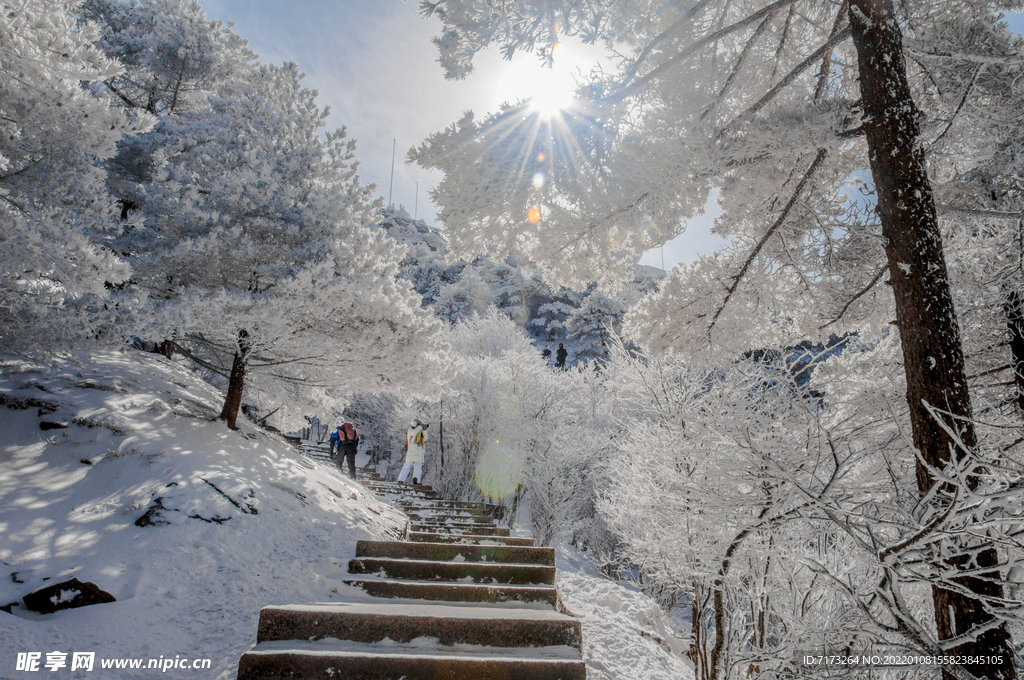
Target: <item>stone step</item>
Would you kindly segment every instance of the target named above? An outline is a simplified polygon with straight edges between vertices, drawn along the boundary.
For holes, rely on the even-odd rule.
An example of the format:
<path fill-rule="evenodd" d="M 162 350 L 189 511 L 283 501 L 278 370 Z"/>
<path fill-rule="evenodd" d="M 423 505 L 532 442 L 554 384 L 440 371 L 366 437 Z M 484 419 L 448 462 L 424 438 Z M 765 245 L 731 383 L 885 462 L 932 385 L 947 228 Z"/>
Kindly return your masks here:
<path fill-rule="evenodd" d="M 449 511 L 441 510 L 433 512 L 429 511 L 417 511 L 405 510 L 406 514 L 412 522 L 419 523 L 442 523 L 451 522 L 467 524 L 495 524 L 494 518 L 490 516 L 478 516 L 466 514 L 453 514 Z"/>
<path fill-rule="evenodd" d="M 458 523 L 441 523 L 423 522 L 421 523 L 410 523 L 410 532 L 426 532 L 439 533 L 445 531 L 462 535 L 477 535 L 510 536 L 510 529 L 506 527 L 479 527 L 474 525 Z"/>
<path fill-rule="evenodd" d="M 404 498 L 398 501 L 398 505 L 411 509 L 415 508 L 428 509 L 444 509 L 457 510 L 463 512 L 470 512 L 474 514 L 491 514 L 484 506 L 484 504 L 479 502 L 455 501 L 451 501 L 439 499 L 435 500 L 424 500 Z"/>
<path fill-rule="evenodd" d="M 410 531 L 407 535 L 406 540 L 412 542 L 446 543 L 469 544 L 530 546 L 534 546 L 534 540 L 530 538 L 525 538 L 502 536 L 470 535 L 464 534 L 440 533 L 429 531 L 424 532 Z"/>
<path fill-rule="evenodd" d="M 441 562 L 478 562 L 516 564 L 534 564 L 548 566 L 555 566 L 555 552 L 553 548 L 518 546 L 471 545 L 415 542 L 375 541 L 357 541 L 355 558 L 381 558 L 423 560 Z"/>
<path fill-rule="evenodd" d="M 399 580 L 369 577 L 362 579 L 344 580 L 345 583 L 361 588 L 370 595 L 376 597 L 397 599 L 402 598 L 420 600 L 458 602 L 491 603 L 541 603 L 557 608 L 557 591 L 554 587 L 541 585 L 445 583 Z"/>
<path fill-rule="evenodd" d="M 369 488 L 374 493 L 385 498 L 387 500 L 396 500 L 410 498 L 425 501 L 437 500 L 440 497 L 434 492 L 397 491 L 391 490 Z"/>
<path fill-rule="evenodd" d="M 493 518 L 493 515 L 483 508 L 477 507 L 456 507 L 437 501 L 427 501 L 414 503 L 406 502 L 400 500 L 395 504 L 405 512 L 422 513 L 435 513 L 442 512 L 470 517 L 478 517 Z"/>
<path fill-rule="evenodd" d="M 443 652 L 392 645 L 385 647 L 336 641 L 331 647 L 315 642 L 291 643 L 288 648 L 276 648 L 278 642 L 261 645 L 241 656 L 237 680 L 338 680 L 343 678 L 347 680 L 524 680 L 586 680 L 586 667 L 572 647 L 545 647 L 532 650 L 510 650 L 504 655 L 500 649 L 465 650 Z"/>
<path fill-rule="evenodd" d="M 397 482 L 389 482 L 370 480 L 362 480 L 361 483 L 369 488 L 378 490 L 404 492 L 408 491 L 429 493 L 434 491 L 432 486 L 416 484 L 405 484 Z"/>
<path fill-rule="evenodd" d="M 543 584 L 553 585 L 555 581 L 555 567 L 546 565 L 494 563 L 486 562 L 458 562 L 379 558 L 354 558 L 349 561 L 349 574 L 381 574 L 387 578 L 435 581 L 443 580 L 456 581 L 464 578 L 476 583 Z"/>
<path fill-rule="evenodd" d="M 260 613 L 256 643 L 284 640 L 290 641 L 329 638 L 364 643 L 373 643 L 388 640 L 399 643 L 407 643 L 421 637 L 435 638 L 440 645 L 451 646 L 458 644 L 482 645 L 496 647 L 526 647 L 567 646 L 581 650 L 581 626 L 577 619 L 547 609 L 490 607 L 400 603 L 320 603 L 307 605 L 265 606 Z"/>

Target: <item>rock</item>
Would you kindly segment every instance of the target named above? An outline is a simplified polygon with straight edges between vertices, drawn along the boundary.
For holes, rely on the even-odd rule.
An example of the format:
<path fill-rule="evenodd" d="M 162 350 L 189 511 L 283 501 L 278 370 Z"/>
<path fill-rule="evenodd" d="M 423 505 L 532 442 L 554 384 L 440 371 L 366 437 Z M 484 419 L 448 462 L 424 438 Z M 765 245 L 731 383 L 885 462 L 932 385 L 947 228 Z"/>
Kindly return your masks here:
<path fill-rule="evenodd" d="M 171 522 L 161 516 L 161 512 L 168 510 L 163 504 L 163 496 L 154 498 L 146 512 L 136 520 L 134 524 L 139 527 L 166 525 Z"/>
<path fill-rule="evenodd" d="M 102 590 L 92 582 L 83 583 L 75 577 L 67 581 L 47 587 L 24 596 L 24 605 L 30 610 L 45 614 L 61 610 L 117 601 L 112 595 Z"/>
<path fill-rule="evenodd" d="M 68 424 L 65 422 L 43 421 L 39 424 L 40 430 L 63 429 L 67 428 Z"/>

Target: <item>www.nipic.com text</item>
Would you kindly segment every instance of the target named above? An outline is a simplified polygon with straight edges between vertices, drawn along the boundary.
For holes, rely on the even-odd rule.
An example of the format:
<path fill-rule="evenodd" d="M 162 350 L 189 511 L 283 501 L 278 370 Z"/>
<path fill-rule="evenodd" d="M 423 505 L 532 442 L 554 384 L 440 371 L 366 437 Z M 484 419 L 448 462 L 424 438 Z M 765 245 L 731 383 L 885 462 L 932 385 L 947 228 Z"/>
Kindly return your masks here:
<path fill-rule="evenodd" d="M 95 652 L 78 652 L 68 653 L 56 651 L 47 653 L 37 652 L 18 652 L 15 670 L 32 672 L 46 669 L 52 672 L 64 669 L 72 671 L 93 671 L 97 661 Z M 189 669 L 194 670 L 211 669 L 211 659 L 196 659 L 182 658 L 178 654 L 174 658 L 161 656 L 157 658 L 99 658 L 98 663 L 100 669 L 148 669 L 161 671 Z"/>

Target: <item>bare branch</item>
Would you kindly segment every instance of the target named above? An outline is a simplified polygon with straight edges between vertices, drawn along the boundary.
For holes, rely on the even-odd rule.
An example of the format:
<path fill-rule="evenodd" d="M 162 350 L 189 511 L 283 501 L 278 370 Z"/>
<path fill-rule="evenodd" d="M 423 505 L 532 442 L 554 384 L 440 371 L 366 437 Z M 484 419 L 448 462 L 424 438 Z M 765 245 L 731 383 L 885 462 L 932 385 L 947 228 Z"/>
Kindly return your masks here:
<path fill-rule="evenodd" d="M 827 149 L 821 148 L 810 166 L 795 189 L 789 201 L 776 221 L 768 230 L 752 251 L 740 271 L 736 276 L 721 305 L 714 314 L 708 329 L 709 337 L 719 317 L 737 288 L 749 267 L 759 254 L 766 242 L 778 229 L 788 216 L 790 211 L 809 180 L 827 155 Z"/>
<path fill-rule="evenodd" d="M 828 40 L 791 71 L 756 102 L 744 112 L 731 121 L 719 134 L 732 127 L 737 123 L 746 119 L 753 115 L 771 101 L 783 90 L 787 87 L 798 77 L 833 49 L 839 43 L 849 38 L 852 33 L 852 28 L 848 26 L 831 36 Z"/>
<path fill-rule="evenodd" d="M 748 27 L 760 21 L 766 16 L 784 7 L 794 4 L 798 0 L 775 0 L 777 1 L 750 15 L 742 20 L 719 30 L 699 40 L 653 69 L 640 79 L 625 87 L 616 95 L 616 99 L 625 99 L 641 90 L 653 80 L 707 46 L 730 34 Z"/>
<path fill-rule="evenodd" d="M 819 327 L 819 329 L 823 329 L 839 321 L 845 314 L 853 303 L 872 289 L 882 277 L 887 270 L 887 267 L 882 267 L 865 287 L 851 298 L 844 306 L 835 319 Z"/>
<path fill-rule="evenodd" d="M 957 115 L 961 110 L 965 104 L 969 95 L 975 84 L 979 75 L 986 64 L 982 63 L 976 68 L 972 77 L 965 89 L 959 103 L 946 126 L 940 134 L 931 142 L 930 146 L 937 144 L 948 132 L 952 126 L 955 120 Z"/>

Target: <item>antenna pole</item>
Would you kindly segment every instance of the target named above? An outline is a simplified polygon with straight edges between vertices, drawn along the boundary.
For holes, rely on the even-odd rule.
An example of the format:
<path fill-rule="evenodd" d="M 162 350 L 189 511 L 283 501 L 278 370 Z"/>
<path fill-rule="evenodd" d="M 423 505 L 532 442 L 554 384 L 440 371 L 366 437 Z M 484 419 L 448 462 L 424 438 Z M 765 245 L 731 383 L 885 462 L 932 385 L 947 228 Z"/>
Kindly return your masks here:
<path fill-rule="evenodd" d="M 418 215 L 418 186 L 419 182 L 417 180 L 416 185 L 416 195 L 414 207 L 414 219 L 416 219 Z"/>
<path fill-rule="evenodd" d="M 397 138 L 393 139 L 393 140 L 393 155 L 391 171 L 391 175 L 389 189 L 389 202 L 388 200 L 389 208 L 392 204 L 392 200 L 393 180 L 394 173 L 395 155 Z"/>

